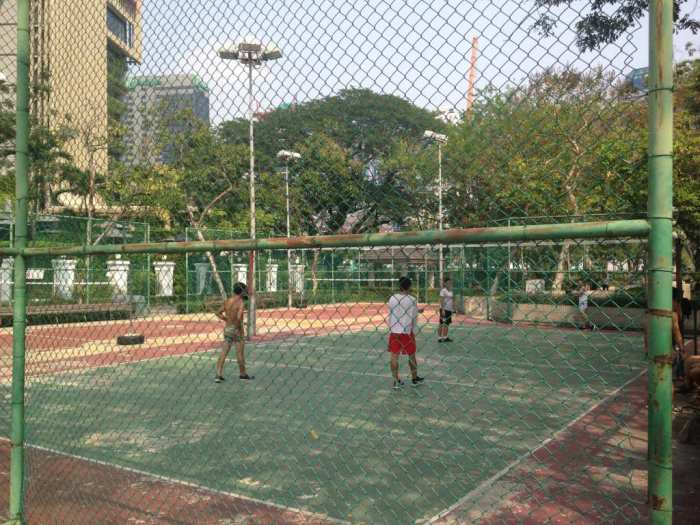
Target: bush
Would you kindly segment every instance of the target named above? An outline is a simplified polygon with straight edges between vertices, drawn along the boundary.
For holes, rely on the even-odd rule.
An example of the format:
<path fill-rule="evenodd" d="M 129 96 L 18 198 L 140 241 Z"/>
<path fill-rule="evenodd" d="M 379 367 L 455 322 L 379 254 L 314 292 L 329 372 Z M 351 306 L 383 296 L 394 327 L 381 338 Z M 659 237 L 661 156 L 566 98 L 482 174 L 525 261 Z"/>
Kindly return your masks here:
<path fill-rule="evenodd" d="M 642 308 L 646 308 L 646 294 L 643 288 L 638 287 L 625 290 L 620 290 L 603 296 L 593 295 L 589 297 L 589 306 L 600 307 L 619 307 Z M 520 291 L 516 291 L 509 294 L 501 294 L 498 299 L 504 302 L 509 302 L 521 304 L 537 304 L 578 306 L 579 294 L 570 292 L 558 295 L 554 295 L 545 293 L 530 294 Z"/>

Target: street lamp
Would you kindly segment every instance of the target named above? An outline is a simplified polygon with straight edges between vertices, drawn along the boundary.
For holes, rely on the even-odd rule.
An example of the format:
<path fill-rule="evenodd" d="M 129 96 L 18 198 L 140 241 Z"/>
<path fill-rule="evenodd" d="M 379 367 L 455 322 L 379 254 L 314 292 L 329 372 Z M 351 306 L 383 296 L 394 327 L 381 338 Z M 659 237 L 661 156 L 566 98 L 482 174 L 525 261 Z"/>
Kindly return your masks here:
<path fill-rule="evenodd" d="M 292 161 L 301 159 L 301 155 L 297 152 L 285 150 L 280 150 L 277 154 L 277 159 L 285 161 L 285 171 L 284 169 L 285 181 L 286 207 L 286 220 L 287 238 L 290 238 L 291 234 L 290 227 L 290 205 L 289 182 L 289 162 Z M 292 290 L 291 267 L 291 250 L 287 248 L 287 269 L 288 281 L 287 285 L 288 291 L 288 308 L 291 308 L 292 304 Z"/>
<path fill-rule="evenodd" d="M 254 123 L 253 68 L 261 67 L 265 62 L 282 58 L 281 50 L 273 46 L 264 47 L 258 42 L 240 42 L 237 46 L 221 48 L 218 53 L 219 57 L 224 60 L 235 60 L 248 67 L 248 95 L 249 129 L 250 162 L 249 173 L 250 203 L 250 236 L 253 241 L 256 237 L 255 181 Z M 249 257 L 248 282 L 249 308 L 248 313 L 248 333 L 249 337 L 256 334 L 256 308 L 255 285 L 255 251 L 251 250 Z"/>
<path fill-rule="evenodd" d="M 441 134 L 427 129 L 424 133 L 424 139 L 437 144 L 438 148 L 438 203 L 439 207 L 438 212 L 438 227 L 441 232 L 443 229 L 443 213 L 442 194 L 443 190 L 442 175 L 442 146 L 447 143 L 448 139 L 447 135 Z M 443 245 L 439 244 L 439 275 L 440 287 L 444 282 L 444 266 Z"/>

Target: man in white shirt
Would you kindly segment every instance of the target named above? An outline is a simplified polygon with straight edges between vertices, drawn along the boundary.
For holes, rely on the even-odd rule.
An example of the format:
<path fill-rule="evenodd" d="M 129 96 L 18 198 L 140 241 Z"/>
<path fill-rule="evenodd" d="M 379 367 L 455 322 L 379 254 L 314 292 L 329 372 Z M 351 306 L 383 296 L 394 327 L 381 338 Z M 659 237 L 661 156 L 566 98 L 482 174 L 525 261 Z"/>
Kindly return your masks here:
<path fill-rule="evenodd" d="M 591 328 L 595 328 L 591 324 L 587 312 L 589 304 L 588 303 L 591 292 L 587 284 L 583 284 L 579 293 L 578 304 L 579 309 L 584 327 L 586 329 Z"/>
<path fill-rule="evenodd" d="M 452 282 L 450 278 L 446 278 L 444 282 L 443 286 L 440 292 L 440 316 L 438 332 L 438 342 L 453 342 L 448 336 L 449 325 L 452 323 L 452 314 L 454 310 L 454 299 L 452 289 Z"/>
<path fill-rule="evenodd" d="M 417 369 L 415 333 L 419 311 L 416 298 L 409 294 L 412 283 L 408 277 L 400 277 L 399 282 L 400 292 L 391 296 L 388 303 L 389 313 L 387 320 L 390 331 L 388 350 L 391 354 L 391 360 L 390 365 L 393 378 L 393 388 L 398 389 L 405 385 L 399 376 L 399 354 L 408 354 L 413 386 L 417 386 L 423 382 L 424 378 L 418 376 Z"/>

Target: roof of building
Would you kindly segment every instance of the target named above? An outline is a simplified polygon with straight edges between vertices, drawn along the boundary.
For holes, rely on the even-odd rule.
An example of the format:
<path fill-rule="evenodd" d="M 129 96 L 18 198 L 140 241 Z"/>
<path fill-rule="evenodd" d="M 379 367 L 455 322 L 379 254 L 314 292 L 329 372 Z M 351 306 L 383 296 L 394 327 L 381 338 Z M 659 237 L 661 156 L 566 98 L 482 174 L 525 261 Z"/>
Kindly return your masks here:
<path fill-rule="evenodd" d="M 139 87 L 161 87 L 165 88 L 172 87 L 193 87 L 203 92 L 208 93 L 209 89 L 205 82 L 198 75 L 146 75 L 130 77 L 126 81 L 126 86 L 128 90 L 133 90 Z"/>

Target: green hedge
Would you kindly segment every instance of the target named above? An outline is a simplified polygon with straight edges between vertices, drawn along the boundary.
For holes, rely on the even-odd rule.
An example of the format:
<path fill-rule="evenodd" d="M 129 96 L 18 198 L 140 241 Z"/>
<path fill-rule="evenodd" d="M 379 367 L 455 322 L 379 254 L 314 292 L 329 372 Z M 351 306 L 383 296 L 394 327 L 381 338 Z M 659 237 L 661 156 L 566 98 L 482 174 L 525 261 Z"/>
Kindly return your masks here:
<path fill-rule="evenodd" d="M 646 308 L 647 303 L 645 291 L 641 288 L 632 288 L 622 291 L 612 292 L 604 297 L 590 296 L 588 302 L 589 306 L 598 307 L 617 307 Z M 519 291 L 499 295 L 498 299 L 503 302 L 508 302 L 522 304 L 537 304 L 578 306 L 579 295 L 575 293 L 568 293 L 560 295 L 553 295 L 544 293 L 534 294 L 529 294 Z"/>

